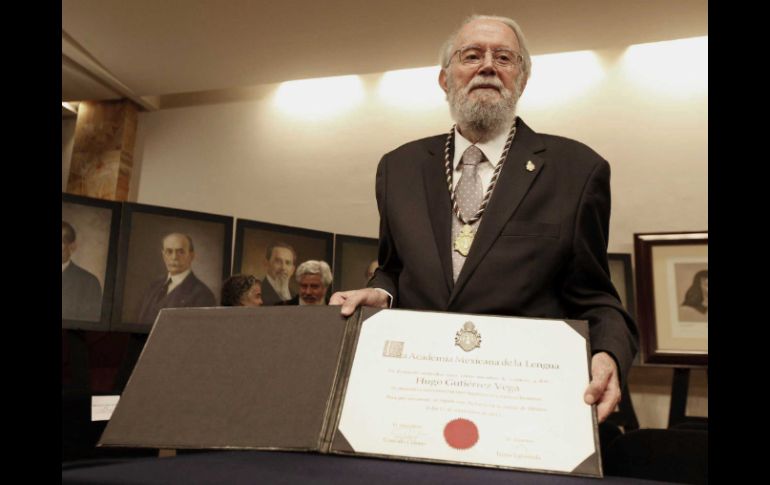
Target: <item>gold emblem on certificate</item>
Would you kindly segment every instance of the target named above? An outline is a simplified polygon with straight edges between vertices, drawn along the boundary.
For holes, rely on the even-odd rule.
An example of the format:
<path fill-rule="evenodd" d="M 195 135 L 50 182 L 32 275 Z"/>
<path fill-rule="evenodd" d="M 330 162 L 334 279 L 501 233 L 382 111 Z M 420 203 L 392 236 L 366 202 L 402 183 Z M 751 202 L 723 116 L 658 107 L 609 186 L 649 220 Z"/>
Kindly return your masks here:
<path fill-rule="evenodd" d="M 463 326 L 462 329 L 457 332 L 455 338 L 455 344 L 467 352 L 479 347 L 481 342 L 481 335 L 475 328 L 474 324 L 468 320 Z"/>
<path fill-rule="evenodd" d="M 470 225 L 466 224 L 462 228 L 460 232 L 457 236 L 454 242 L 454 250 L 458 251 L 462 256 L 467 257 L 470 248 L 475 234 L 472 229 Z"/>
<path fill-rule="evenodd" d="M 383 356 L 386 357 L 403 358 L 404 342 L 398 341 L 394 341 L 386 340 L 383 352 Z"/>

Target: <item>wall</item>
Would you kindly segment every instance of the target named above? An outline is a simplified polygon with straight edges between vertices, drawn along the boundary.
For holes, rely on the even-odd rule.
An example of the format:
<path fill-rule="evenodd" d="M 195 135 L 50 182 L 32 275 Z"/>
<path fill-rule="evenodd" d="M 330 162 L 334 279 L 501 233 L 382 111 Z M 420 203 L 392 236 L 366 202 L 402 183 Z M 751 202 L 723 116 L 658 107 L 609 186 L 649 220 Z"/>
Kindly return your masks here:
<path fill-rule="evenodd" d="M 377 215 L 373 192 L 375 167 L 382 154 L 411 139 L 448 131 L 451 121 L 441 92 L 435 83 L 436 68 L 407 82 L 402 92 L 412 88 L 425 95 L 402 106 L 384 100 L 378 91 L 383 75 L 361 75 L 363 93 L 359 102 L 335 116 L 300 117 L 281 109 L 276 100 L 277 85 L 265 86 L 256 99 L 143 113 L 141 121 L 145 136 L 137 195 L 139 202 L 199 210 L 347 234 L 376 237 Z M 534 74 L 521 101 L 519 113 L 534 130 L 580 139 L 611 162 L 613 201 L 610 252 L 632 252 L 633 232 L 707 229 L 707 85 L 706 42 L 702 42 L 692 51 L 680 49 L 683 59 L 655 59 L 662 49 L 651 44 L 649 58 L 642 61 L 646 79 L 625 64 L 624 49 L 598 51 L 587 57 L 581 54 L 541 56 L 534 59 Z M 355 97 L 350 90 L 339 92 L 322 90 L 321 97 Z"/>
<path fill-rule="evenodd" d="M 307 100 L 297 86 L 266 85 L 251 90 L 248 100 L 231 100 L 141 113 L 130 201 L 213 213 L 358 236 L 377 237 L 378 218 L 374 196 L 374 171 L 381 155 L 409 140 L 448 131 L 452 123 L 436 81 L 436 67 L 417 71 L 359 76 L 359 81 L 341 81 L 321 86 L 315 97 Z M 590 146 L 611 162 L 613 202 L 609 251 L 632 253 L 634 232 L 708 230 L 707 37 L 666 43 L 535 57 L 532 77 L 520 104 L 519 115 L 536 131 L 575 138 Z M 633 378 L 645 392 L 634 397 L 643 427 L 666 426 L 671 369 L 636 368 Z M 707 414 L 705 374 L 695 374 L 691 410 L 700 415 Z M 63 174 L 68 167 L 66 133 L 75 132 L 63 123 Z M 316 105 L 343 104 L 334 115 Z"/>
<path fill-rule="evenodd" d="M 66 191 L 67 183 L 69 172 L 74 139 L 74 135 L 76 122 L 76 118 L 63 118 L 62 121 L 62 191 Z"/>

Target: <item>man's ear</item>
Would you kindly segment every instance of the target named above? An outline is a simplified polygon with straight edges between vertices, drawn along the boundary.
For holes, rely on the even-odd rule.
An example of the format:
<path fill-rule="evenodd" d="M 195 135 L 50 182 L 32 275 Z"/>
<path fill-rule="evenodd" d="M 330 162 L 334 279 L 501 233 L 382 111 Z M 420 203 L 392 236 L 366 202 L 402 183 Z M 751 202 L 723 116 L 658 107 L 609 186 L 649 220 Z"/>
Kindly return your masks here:
<path fill-rule="evenodd" d="M 440 86 L 445 93 L 449 92 L 448 91 L 446 70 L 445 69 L 441 69 L 439 75 L 438 81 Z"/>
<path fill-rule="evenodd" d="M 77 249 L 77 242 L 75 241 L 71 242 L 73 243 L 69 243 L 69 250 L 71 254 L 75 252 Z"/>

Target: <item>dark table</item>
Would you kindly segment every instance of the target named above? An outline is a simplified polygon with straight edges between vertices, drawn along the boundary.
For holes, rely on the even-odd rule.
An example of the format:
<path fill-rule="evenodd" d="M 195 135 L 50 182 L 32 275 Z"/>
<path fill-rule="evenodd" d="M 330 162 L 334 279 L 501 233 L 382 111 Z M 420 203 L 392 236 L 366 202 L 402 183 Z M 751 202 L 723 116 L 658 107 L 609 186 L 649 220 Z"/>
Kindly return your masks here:
<path fill-rule="evenodd" d="M 565 484 L 658 484 L 663 482 L 617 477 L 606 477 L 601 481 L 590 478 L 440 464 L 410 462 L 362 457 L 326 455 L 314 453 L 266 451 L 214 451 L 182 454 L 173 457 L 157 458 L 139 458 L 68 463 L 63 464 L 62 484 L 164 484 L 285 484 L 302 483 L 325 484 L 363 484 L 367 485 L 390 484 L 408 485 L 431 484 L 449 485 L 454 484 Z"/>

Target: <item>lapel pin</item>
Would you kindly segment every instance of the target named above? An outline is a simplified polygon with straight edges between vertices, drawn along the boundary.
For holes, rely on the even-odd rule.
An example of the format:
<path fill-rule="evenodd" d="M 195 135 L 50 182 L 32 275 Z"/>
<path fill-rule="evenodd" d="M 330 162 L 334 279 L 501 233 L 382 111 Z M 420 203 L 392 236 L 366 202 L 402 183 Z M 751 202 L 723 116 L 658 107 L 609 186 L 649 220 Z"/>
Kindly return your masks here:
<path fill-rule="evenodd" d="M 526 166 L 526 170 L 530 172 L 533 172 L 535 169 L 536 168 L 532 161 L 531 160 L 527 162 Z"/>

